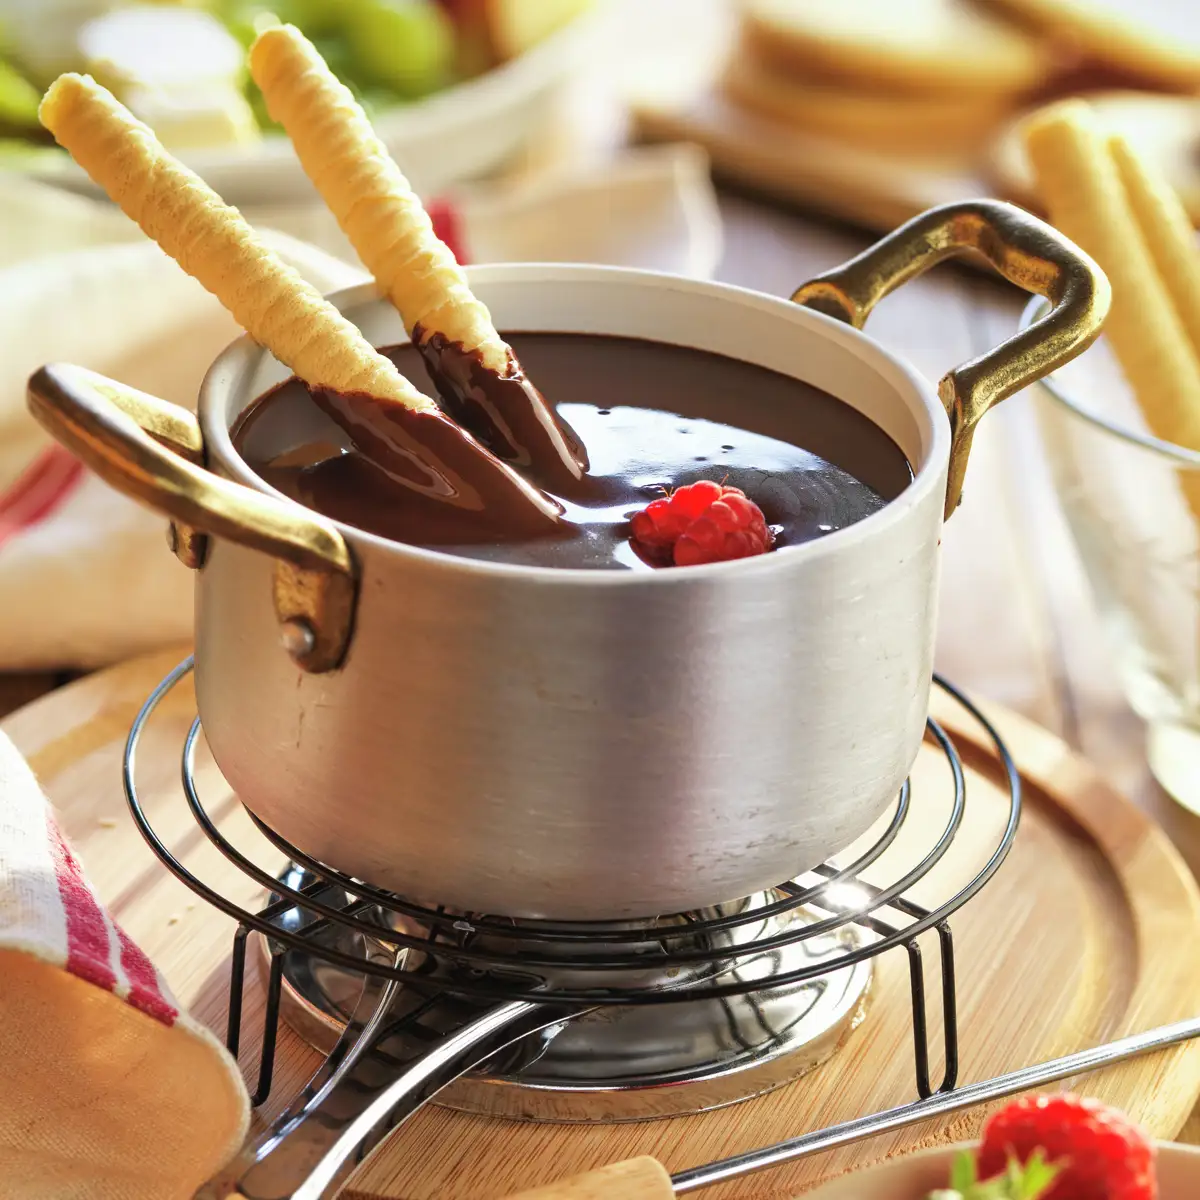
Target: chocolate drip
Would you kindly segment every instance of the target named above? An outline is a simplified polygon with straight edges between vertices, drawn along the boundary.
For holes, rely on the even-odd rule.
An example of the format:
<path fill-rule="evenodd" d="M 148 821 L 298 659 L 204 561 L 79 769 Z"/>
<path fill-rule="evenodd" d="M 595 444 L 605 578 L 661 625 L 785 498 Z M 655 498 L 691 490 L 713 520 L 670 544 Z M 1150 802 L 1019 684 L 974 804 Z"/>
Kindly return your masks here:
<path fill-rule="evenodd" d="M 589 465 L 585 446 L 528 378 L 511 350 L 506 372 L 502 375 L 484 366 L 479 354 L 436 333 L 426 333 L 419 324 L 413 331 L 413 340 L 421 353 L 429 375 L 443 401 L 446 411 L 499 457 L 519 469 L 530 471 L 550 490 L 560 490 L 585 476 Z"/>
<path fill-rule="evenodd" d="M 502 540 L 570 535 L 570 526 L 561 520 L 562 507 L 500 460 L 440 412 L 433 409 L 418 411 L 363 395 L 313 389 L 311 393 L 318 407 L 348 433 L 366 461 L 355 469 L 366 478 L 375 471 L 407 494 L 403 503 L 421 526 L 452 540 L 477 540 L 482 529 Z"/>

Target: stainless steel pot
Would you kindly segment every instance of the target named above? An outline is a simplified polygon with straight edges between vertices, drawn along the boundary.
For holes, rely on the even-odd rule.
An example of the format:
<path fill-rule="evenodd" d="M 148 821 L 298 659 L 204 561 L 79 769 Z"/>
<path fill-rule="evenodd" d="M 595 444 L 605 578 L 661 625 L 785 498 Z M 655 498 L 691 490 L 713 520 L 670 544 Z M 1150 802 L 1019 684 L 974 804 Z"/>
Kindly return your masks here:
<path fill-rule="evenodd" d="M 417 900 L 509 916 L 607 920 L 680 911 L 739 897 L 805 871 L 862 834 L 889 803 L 913 762 L 922 736 L 931 678 L 941 520 L 956 505 L 975 424 L 986 409 L 1079 353 L 1096 337 L 1109 305 L 1109 286 L 1091 260 L 1048 226 L 1006 204 L 979 202 L 937 209 L 911 222 L 845 266 L 804 286 L 788 301 L 722 285 L 618 269 L 529 265 L 474 268 L 470 281 L 501 329 L 609 333 L 703 347 L 802 378 L 855 406 L 894 438 L 915 468 L 912 486 L 874 516 L 824 539 L 747 561 L 655 573 L 589 572 L 494 565 L 411 548 L 338 525 L 288 501 L 253 474 L 234 450 L 229 430 L 252 402 L 288 372 L 245 337 L 219 356 L 201 389 L 198 424 L 188 413 L 72 366 L 46 367 L 30 381 L 30 405 L 45 425 L 111 483 L 172 517 L 176 552 L 196 572 L 196 684 L 204 730 L 218 764 L 248 808 L 290 842 L 332 867 Z M 858 330 L 879 298 L 936 262 L 965 252 L 981 254 L 1010 280 L 1053 301 L 1049 315 L 993 352 L 946 375 L 938 390 Z M 366 287 L 333 298 L 377 345 L 403 341 L 399 317 Z"/>

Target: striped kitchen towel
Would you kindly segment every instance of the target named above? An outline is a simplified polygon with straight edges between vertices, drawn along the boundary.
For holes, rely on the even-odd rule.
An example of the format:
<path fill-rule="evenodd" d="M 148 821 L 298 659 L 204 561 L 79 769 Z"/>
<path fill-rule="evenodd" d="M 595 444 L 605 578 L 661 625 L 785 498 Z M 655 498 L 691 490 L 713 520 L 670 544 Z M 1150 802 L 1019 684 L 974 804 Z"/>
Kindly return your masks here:
<path fill-rule="evenodd" d="M 156 967 L 114 922 L 83 873 L 29 767 L 6 736 L 0 733 L 0 1184 L 0 1196 L 32 1200 L 184 1200 L 237 1153 L 248 1129 L 249 1101 L 236 1063 L 209 1031 L 182 1011 Z"/>

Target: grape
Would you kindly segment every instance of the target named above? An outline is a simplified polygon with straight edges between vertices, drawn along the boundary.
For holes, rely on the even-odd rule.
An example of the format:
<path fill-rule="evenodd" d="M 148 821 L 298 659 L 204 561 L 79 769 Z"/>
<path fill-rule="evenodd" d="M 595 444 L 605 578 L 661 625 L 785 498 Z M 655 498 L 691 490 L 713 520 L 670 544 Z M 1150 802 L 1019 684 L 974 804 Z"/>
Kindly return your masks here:
<path fill-rule="evenodd" d="M 259 21 L 266 17 L 296 25 L 309 37 L 319 36 L 336 31 L 340 16 L 337 0 L 220 0 L 212 8 L 213 12 L 246 48 L 253 42 L 259 31 Z"/>
<path fill-rule="evenodd" d="M 344 36 L 312 37 L 313 44 L 333 74 L 354 91 L 358 85 L 357 64 L 355 54 Z"/>
<path fill-rule="evenodd" d="M 12 67 L 0 60 L 0 123 L 20 127 L 36 127 L 38 123 L 38 110 L 40 97 L 36 89 Z"/>
<path fill-rule="evenodd" d="M 277 0 L 274 9 L 281 19 L 298 27 L 310 38 L 338 32 L 343 22 L 345 0 Z"/>
<path fill-rule="evenodd" d="M 447 82 L 453 65 L 455 48 L 453 26 L 442 9 L 427 0 L 343 0 L 343 16 L 346 41 L 353 56 L 354 71 L 364 82 L 387 88 L 405 98 L 416 98 L 438 89 Z"/>

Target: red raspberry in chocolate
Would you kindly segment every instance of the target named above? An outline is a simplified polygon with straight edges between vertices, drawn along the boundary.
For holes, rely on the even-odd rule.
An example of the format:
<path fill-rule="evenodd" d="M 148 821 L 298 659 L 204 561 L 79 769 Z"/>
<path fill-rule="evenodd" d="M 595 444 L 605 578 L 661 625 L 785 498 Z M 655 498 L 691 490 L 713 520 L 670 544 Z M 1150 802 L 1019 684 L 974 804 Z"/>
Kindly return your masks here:
<path fill-rule="evenodd" d="M 631 518 L 631 540 L 642 557 L 658 565 L 695 565 L 743 558 L 765 553 L 772 548 L 773 536 L 760 509 L 740 489 L 705 480 L 685 486 L 650 504 Z"/>
<path fill-rule="evenodd" d="M 1038 1200 L 1157 1200 L 1153 1146 L 1144 1133 L 1122 1114 L 1096 1101 L 1066 1094 L 1021 1098 L 993 1116 L 985 1126 L 978 1161 L 978 1176 L 985 1181 L 1004 1172 L 1010 1158 L 1026 1163 L 1039 1149 L 1046 1161 L 1059 1169 L 1053 1183 Z"/>

